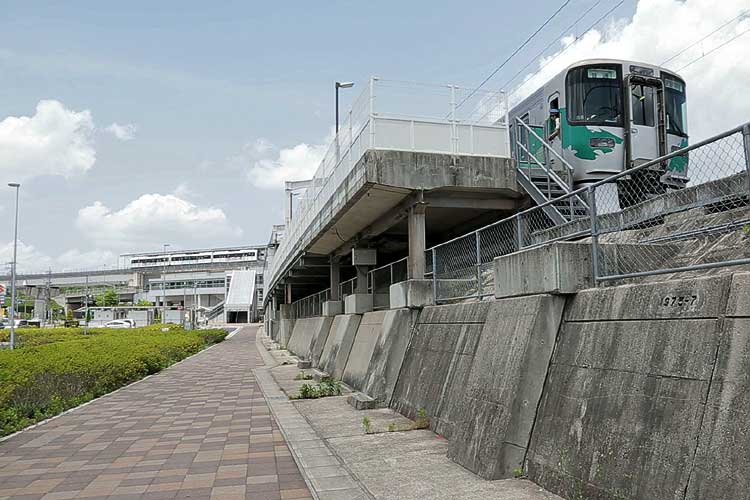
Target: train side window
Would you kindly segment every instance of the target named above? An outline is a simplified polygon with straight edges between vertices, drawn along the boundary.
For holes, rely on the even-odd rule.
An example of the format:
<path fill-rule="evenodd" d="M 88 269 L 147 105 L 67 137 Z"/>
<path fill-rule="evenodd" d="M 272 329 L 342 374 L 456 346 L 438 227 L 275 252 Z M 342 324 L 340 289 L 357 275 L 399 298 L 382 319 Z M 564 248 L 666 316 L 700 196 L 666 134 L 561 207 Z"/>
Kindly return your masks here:
<path fill-rule="evenodd" d="M 556 117 L 551 116 L 551 110 L 555 109 L 559 111 L 559 97 L 556 92 L 554 95 L 549 98 L 548 112 L 548 116 L 546 122 L 546 133 L 548 138 L 551 137 L 553 133 L 557 131 L 556 138 L 561 137 L 562 130 L 561 129 L 560 114 Z"/>

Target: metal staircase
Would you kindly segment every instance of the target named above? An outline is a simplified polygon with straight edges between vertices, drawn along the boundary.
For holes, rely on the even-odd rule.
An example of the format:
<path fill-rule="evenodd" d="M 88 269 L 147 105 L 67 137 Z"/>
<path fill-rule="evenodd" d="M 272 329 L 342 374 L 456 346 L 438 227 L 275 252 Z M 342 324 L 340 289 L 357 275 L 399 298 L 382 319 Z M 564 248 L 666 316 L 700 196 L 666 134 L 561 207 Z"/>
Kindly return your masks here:
<path fill-rule="evenodd" d="M 216 305 L 209 310 L 206 315 L 206 321 L 210 321 L 216 318 L 224 313 L 224 306 L 225 302 L 221 301 Z"/>
<path fill-rule="evenodd" d="M 566 161 L 541 137 L 527 124 L 520 119 L 516 117 L 515 138 L 515 156 L 517 164 L 517 176 L 519 184 L 527 192 L 537 205 L 544 205 L 543 211 L 556 226 L 578 219 L 589 216 L 589 208 L 587 202 L 578 195 L 567 196 L 573 189 L 573 167 Z"/>

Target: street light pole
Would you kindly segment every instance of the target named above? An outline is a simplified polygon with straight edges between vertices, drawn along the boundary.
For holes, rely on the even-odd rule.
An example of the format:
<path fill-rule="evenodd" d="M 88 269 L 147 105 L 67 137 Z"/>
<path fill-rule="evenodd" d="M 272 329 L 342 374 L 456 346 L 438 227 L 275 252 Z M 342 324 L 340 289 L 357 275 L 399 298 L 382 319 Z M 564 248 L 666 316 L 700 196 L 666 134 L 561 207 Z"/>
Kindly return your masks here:
<path fill-rule="evenodd" d="M 8 186 L 16 190 L 15 214 L 14 233 L 13 262 L 11 272 L 11 303 L 10 314 L 11 318 L 10 349 L 15 349 L 15 325 L 16 303 L 16 278 L 17 256 L 18 224 L 19 200 L 20 183 L 8 183 Z"/>
<path fill-rule="evenodd" d="M 354 82 L 340 82 L 336 81 L 335 84 L 335 129 L 336 135 L 338 135 L 339 127 L 339 88 L 350 88 L 354 86 Z"/>
<path fill-rule="evenodd" d="M 165 280 L 166 276 L 167 260 L 168 258 L 166 254 L 168 248 L 171 244 L 163 244 L 163 250 L 165 262 L 163 266 L 162 277 L 162 288 L 163 292 L 162 309 L 162 314 L 161 323 L 166 325 L 166 282 Z"/>

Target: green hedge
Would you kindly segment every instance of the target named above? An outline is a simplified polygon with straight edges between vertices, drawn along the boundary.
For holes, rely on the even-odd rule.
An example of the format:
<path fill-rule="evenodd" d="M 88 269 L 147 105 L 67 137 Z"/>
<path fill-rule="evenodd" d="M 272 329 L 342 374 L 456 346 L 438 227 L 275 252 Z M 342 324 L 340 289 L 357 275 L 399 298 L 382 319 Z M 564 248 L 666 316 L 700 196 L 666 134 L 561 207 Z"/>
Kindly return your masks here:
<path fill-rule="evenodd" d="M 199 330 L 187 331 L 177 327 L 170 327 L 168 332 L 162 332 L 160 325 L 133 329 L 91 329 L 89 335 L 83 335 L 83 328 L 38 329 L 20 332 L 23 340 L 19 349 L 0 351 L 0 436 L 6 435 L 154 373 L 225 338 L 225 330 Z"/>

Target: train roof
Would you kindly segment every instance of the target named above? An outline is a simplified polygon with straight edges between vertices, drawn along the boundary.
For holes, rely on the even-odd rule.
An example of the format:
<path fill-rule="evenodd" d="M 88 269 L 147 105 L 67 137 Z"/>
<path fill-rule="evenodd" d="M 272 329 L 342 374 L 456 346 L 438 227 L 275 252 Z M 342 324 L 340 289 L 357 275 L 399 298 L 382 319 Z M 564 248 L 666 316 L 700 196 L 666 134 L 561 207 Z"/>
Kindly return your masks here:
<path fill-rule="evenodd" d="M 676 72 L 667 68 L 657 65 L 640 61 L 620 59 L 602 58 L 592 58 L 578 61 L 569 65 L 562 71 L 558 75 L 566 72 L 574 68 L 594 64 L 621 64 L 634 65 L 657 70 L 660 72 L 664 71 L 684 81 L 684 78 Z"/>

